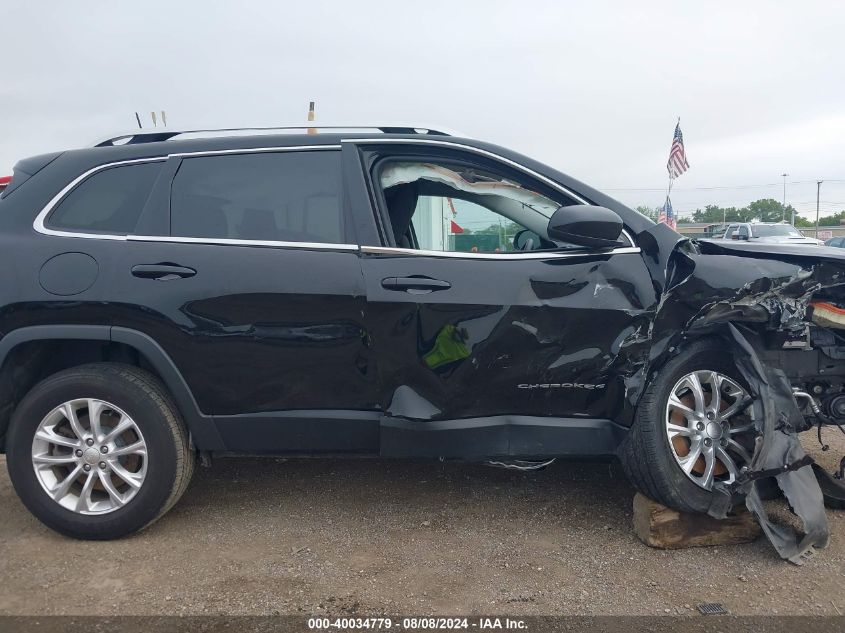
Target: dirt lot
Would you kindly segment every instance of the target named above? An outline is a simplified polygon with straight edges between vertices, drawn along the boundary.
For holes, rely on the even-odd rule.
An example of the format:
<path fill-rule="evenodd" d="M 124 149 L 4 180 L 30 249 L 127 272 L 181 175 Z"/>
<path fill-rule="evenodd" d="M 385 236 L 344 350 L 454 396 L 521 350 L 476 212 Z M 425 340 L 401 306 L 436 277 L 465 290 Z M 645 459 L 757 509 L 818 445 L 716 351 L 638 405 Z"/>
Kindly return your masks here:
<path fill-rule="evenodd" d="M 479 466 L 429 462 L 332 461 L 229 458 L 217 460 L 212 469 L 200 469 L 180 504 L 159 522 L 135 537 L 106 543 L 73 541 L 51 532 L 32 518 L 15 496 L 3 466 L 0 478 L 0 614 L 382 614 L 692 614 L 698 602 L 721 602 L 734 614 L 838 614 L 845 611 L 842 587 L 845 570 L 845 512 L 829 512 L 832 546 L 802 569 L 780 560 L 764 538 L 748 545 L 667 552 L 645 548 L 631 532 L 631 489 L 613 464 L 563 463 L 538 473 L 522 474 Z M 830 470 L 845 448 L 844 436 L 828 430 L 832 451 L 818 454 L 814 437 L 805 443 Z M 82 599 L 81 586 L 99 599 Z"/>

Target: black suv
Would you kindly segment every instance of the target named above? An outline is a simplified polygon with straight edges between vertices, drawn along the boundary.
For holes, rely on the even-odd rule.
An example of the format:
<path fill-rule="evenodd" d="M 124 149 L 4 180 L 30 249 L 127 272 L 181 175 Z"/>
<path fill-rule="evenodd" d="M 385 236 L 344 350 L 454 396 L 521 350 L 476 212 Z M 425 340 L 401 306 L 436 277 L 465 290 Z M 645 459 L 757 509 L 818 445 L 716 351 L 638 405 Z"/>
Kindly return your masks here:
<path fill-rule="evenodd" d="M 708 510 L 715 487 L 735 482 L 755 451 L 754 389 L 738 370 L 722 331 L 726 323 L 740 326 L 766 363 L 775 363 L 831 417 L 845 418 L 845 342 L 836 298 L 845 275 L 845 259 L 835 250 L 692 242 L 560 172 L 499 146 L 409 127 L 300 134 L 282 128 L 271 134 L 156 131 L 111 139 L 95 147 L 21 160 L 0 200 L 0 431 L 12 482 L 24 503 L 45 524 L 67 535 L 94 539 L 114 538 L 145 527 L 172 506 L 187 487 L 196 459 L 221 452 L 299 455 L 350 455 L 478 460 L 529 470 L 559 456 L 619 457 L 634 484 L 653 498 L 683 510 Z"/>

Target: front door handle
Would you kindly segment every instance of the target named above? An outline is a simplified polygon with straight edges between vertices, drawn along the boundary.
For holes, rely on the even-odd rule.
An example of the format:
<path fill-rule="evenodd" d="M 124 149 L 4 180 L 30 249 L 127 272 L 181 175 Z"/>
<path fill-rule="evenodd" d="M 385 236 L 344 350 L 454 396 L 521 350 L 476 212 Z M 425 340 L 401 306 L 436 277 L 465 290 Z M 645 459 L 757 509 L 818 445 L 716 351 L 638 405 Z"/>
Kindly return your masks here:
<path fill-rule="evenodd" d="M 388 290 L 397 291 L 404 291 L 413 294 L 425 294 L 436 291 L 450 289 L 451 285 L 448 281 L 440 280 L 427 277 L 389 277 L 382 280 L 382 287 Z"/>
<path fill-rule="evenodd" d="M 147 264 L 134 266 L 131 270 L 133 276 L 144 279 L 151 279 L 159 281 L 167 281 L 195 276 L 197 271 L 191 268 L 168 263 L 161 263 L 159 264 Z"/>

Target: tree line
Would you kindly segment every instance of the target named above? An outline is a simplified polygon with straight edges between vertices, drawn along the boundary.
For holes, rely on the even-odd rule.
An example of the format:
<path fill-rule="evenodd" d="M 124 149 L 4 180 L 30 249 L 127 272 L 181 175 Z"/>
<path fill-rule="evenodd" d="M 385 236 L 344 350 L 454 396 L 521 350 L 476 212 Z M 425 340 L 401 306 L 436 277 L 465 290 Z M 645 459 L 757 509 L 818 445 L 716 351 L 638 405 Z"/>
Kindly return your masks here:
<path fill-rule="evenodd" d="M 769 198 L 755 201 L 744 207 L 721 207 L 717 205 L 707 205 L 702 209 L 695 209 L 689 222 L 715 224 L 725 222 L 779 222 L 783 220 L 790 221 L 794 210 L 791 205 L 784 205 L 776 200 Z M 841 220 L 845 220 L 845 210 L 841 212 L 819 218 L 819 226 L 839 226 Z M 635 210 L 656 222 L 661 209 L 640 205 Z M 795 213 L 795 227 L 813 227 L 815 223 Z"/>

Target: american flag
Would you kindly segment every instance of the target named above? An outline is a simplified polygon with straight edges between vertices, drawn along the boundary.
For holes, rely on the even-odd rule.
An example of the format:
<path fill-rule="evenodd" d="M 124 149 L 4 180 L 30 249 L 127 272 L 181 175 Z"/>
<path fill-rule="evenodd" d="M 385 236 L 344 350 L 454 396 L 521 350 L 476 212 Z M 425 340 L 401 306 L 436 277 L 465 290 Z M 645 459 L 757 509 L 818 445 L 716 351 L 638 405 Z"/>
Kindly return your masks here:
<path fill-rule="evenodd" d="M 672 229 L 676 229 L 677 225 L 675 214 L 673 210 L 670 198 L 667 196 L 664 206 L 661 209 L 658 218 L 658 222 L 666 224 Z"/>
<path fill-rule="evenodd" d="M 680 123 L 678 122 L 675 129 L 669 157 L 667 164 L 670 179 L 676 178 L 686 171 L 689 167 L 684 148 L 683 136 L 680 127 Z"/>

